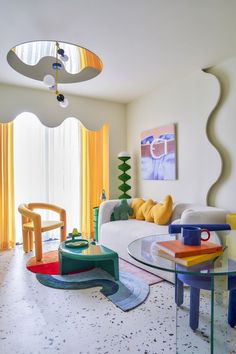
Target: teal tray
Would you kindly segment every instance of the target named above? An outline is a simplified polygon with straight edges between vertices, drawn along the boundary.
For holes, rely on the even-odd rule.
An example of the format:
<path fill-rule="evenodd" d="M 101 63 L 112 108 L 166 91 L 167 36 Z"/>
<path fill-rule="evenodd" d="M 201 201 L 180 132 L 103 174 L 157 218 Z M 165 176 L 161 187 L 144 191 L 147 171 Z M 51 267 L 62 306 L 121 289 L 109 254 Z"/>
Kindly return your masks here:
<path fill-rule="evenodd" d="M 76 248 L 87 247 L 89 243 L 89 241 L 85 239 L 81 239 L 77 240 L 71 240 L 65 241 L 65 246 L 69 248 Z"/>

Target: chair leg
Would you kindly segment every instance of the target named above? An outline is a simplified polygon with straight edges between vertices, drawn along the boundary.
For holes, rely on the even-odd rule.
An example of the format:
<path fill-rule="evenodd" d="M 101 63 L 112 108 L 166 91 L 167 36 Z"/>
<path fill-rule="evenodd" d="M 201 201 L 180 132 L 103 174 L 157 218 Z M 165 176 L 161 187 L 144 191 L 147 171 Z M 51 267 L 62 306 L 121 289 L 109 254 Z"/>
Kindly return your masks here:
<path fill-rule="evenodd" d="M 229 291 L 229 297 L 228 314 L 228 321 L 229 325 L 233 328 L 235 325 L 236 327 L 236 289 Z"/>
<path fill-rule="evenodd" d="M 177 306 L 181 306 L 183 303 L 183 291 L 184 289 L 183 282 L 179 279 L 177 274 L 174 276 L 176 277 L 175 280 L 175 304 L 176 302 Z"/>
<path fill-rule="evenodd" d="M 35 239 L 35 250 L 36 262 L 41 261 L 42 257 L 42 240 L 41 231 L 38 232 L 36 229 L 34 233 Z"/>
<path fill-rule="evenodd" d="M 191 286 L 190 289 L 190 313 L 189 324 L 191 328 L 191 329 L 195 330 L 198 328 L 199 322 L 199 313 L 200 295 L 200 289 L 196 288 L 195 288 Z"/>
<path fill-rule="evenodd" d="M 61 242 L 65 241 L 67 236 L 66 233 L 67 226 L 66 219 L 66 212 L 63 208 L 60 213 L 60 220 L 63 221 L 64 225 L 64 226 L 60 228 L 60 240 Z"/>
<path fill-rule="evenodd" d="M 28 253 L 29 251 L 29 237 L 28 230 L 24 230 L 22 231 L 23 237 L 23 249 L 25 253 Z"/>
<path fill-rule="evenodd" d="M 29 231 L 29 248 L 31 252 L 33 249 L 33 232 L 31 231 Z"/>
<path fill-rule="evenodd" d="M 66 240 L 66 227 L 64 226 L 65 227 L 61 227 L 60 230 L 60 241 L 62 242 Z"/>

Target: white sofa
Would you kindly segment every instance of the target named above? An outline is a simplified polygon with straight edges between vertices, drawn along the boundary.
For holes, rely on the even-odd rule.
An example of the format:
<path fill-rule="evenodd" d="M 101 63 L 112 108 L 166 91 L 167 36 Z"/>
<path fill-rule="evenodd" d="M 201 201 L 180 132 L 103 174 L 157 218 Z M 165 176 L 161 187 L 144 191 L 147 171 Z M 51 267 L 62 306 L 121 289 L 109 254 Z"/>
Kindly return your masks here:
<path fill-rule="evenodd" d="M 98 230 L 98 239 L 99 243 L 117 252 L 121 258 L 139 267 L 147 270 L 171 282 L 174 282 L 174 274 L 172 273 L 163 271 L 146 266 L 134 260 L 127 252 L 127 248 L 130 243 L 136 239 L 146 236 L 158 234 L 168 234 L 168 225 L 158 225 L 154 223 L 134 219 L 115 221 L 110 221 L 111 214 L 115 206 L 119 204 L 120 200 L 109 200 L 102 203 L 99 209 Z M 225 223 L 227 211 L 219 208 L 186 203 L 176 203 L 173 208 L 173 212 L 169 223 L 191 224 L 200 223 L 200 224 L 209 223 Z M 163 266 L 171 261 L 163 259 Z M 129 198 L 128 202 L 129 204 L 133 201 Z"/>

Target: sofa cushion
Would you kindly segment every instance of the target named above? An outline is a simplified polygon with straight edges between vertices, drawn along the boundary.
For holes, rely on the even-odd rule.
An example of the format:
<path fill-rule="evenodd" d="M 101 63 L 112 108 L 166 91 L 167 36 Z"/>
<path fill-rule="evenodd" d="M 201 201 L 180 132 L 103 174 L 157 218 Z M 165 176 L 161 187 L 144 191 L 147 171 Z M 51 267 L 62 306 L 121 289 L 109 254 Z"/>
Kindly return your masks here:
<path fill-rule="evenodd" d="M 149 222 L 153 222 L 154 221 L 151 210 L 152 210 L 152 209 L 156 204 L 152 199 L 148 199 L 141 207 L 141 211 L 144 217 L 145 221 Z"/>
<path fill-rule="evenodd" d="M 154 206 L 152 208 L 150 212 L 151 214 L 151 216 L 156 224 L 163 225 L 167 224 L 171 216 L 172 212 L 172 208 L 173 204 L 172 198 L 170 195 L 166 195 L 164 199 L 163 204 L 162 203 L 158 203 Z"/>

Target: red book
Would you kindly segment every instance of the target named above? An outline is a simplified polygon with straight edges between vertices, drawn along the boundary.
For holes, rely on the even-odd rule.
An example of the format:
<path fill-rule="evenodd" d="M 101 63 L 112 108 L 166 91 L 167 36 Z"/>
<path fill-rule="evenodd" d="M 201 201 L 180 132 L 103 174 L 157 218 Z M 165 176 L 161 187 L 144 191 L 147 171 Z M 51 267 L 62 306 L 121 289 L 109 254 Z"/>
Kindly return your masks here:
<path fill-rule="evenodd" d="M 205 241 L 207 242 L 201 242 L 201 245 L 195 246 L 184 245 L 180 240 L 171 240 L 169 241 L 165 241 L 157 242 L 157 248 L 161 250 L 174 257 L 184 257 L 197 255 L 213 253 L 218 251 L 222 249 L 222 246 L 211 242 Z"/>

